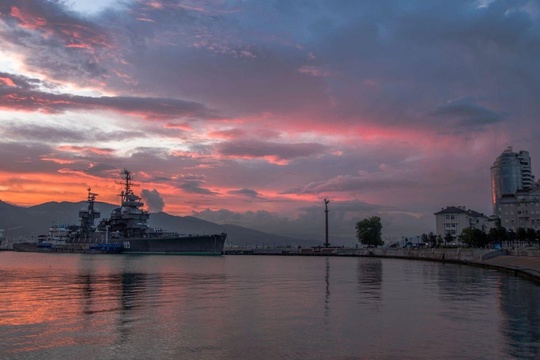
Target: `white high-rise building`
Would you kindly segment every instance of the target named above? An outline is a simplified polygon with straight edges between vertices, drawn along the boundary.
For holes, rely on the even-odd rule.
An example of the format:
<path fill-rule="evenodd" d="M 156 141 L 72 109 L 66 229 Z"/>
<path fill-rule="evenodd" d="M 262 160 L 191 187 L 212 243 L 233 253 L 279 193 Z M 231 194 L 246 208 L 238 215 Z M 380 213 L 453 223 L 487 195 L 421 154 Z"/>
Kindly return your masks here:
<path fill-rule="evenodd" d="M 495 161 L 491 169 L 492 198 L 493 210 L 495 216 L 500 216 L 501 212 L 500 205 L 501 200 L 504 196 L 513 195 L 519 191 L 532 189 L 534 181 L 534 177 L 531 171 L 531 163 L 528 151 L 521 151 L 518 153 L 514 153 L 509 145 Z"/>

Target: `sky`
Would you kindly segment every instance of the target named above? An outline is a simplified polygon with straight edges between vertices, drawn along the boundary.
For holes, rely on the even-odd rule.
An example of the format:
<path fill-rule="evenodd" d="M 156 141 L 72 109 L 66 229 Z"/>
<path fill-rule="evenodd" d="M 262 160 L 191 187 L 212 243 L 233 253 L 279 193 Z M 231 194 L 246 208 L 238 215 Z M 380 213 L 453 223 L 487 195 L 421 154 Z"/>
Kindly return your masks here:
<path fill-rule="evenodd" d="M 254 1 L 246 0 L 151 0 L 97 1 L 77 0 L 1 0 L 0 5 L 0 200 L 25 207 L 50 201 L 85 201 L 88 186 L 99 195 L 97 200 L 117 204 L 120 187 L 115 181 L 123 168 L 133 171 L 139 186 L 133 190 L 142 196 L 149 210 L 192 216 L 222 224 L 236 224 L 274 233 L 301 236 L 309 233 L 324 239 L 324 198 L 329 199 L 330 236 L 354 239 L 354 223 L 369 216 L 381 216 L 385 241 L 436 230 L 434 213 L 447 206 L 464 206 L 491 216 L 490 165 L 507 146 L 531 152 L 533 175 L 540 169 L 540 129 L 540 2 L 515 0 L 433 1 L 283 0 Z"/>

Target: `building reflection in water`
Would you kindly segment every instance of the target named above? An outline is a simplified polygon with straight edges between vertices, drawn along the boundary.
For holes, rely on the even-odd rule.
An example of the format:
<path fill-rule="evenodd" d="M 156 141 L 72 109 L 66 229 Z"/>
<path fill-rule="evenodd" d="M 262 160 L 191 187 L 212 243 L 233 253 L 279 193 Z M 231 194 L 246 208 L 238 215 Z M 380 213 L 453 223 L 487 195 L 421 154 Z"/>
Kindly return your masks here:
<path fill-rule="evenodd" d="M 502 316 L 501 331 L 505 336 L 505 350 L 511 357 L 520 359 L 531 358 L 536 354 L 540 355 L 540 349 L 535 344 L 540 344 L 540 287 L 532 287 L 524 281 L 516 277 L 506 276 L 501 276 L 499 284 L 499 308 Z"/>
<path fill-rule="evenodd" d="M 478 300 L 486 295 L 486 288 L 493 284 L 493 270 L 480 269 L 469 266 L 450 264 L 444 264 L 441 266 L 436 267 L 437 271 L 437 283 L 440 293 L 441 299 L 447 301 L 453 301 Z"/>
<path fill-rule="evenodd" d="M 481 269 L 464 265 L 448 264 L 436 267 L 438 271 L 437 283 L 439 290 L 439 297 L 444 305 L 440 315 L 446 320 L 449 331 L 466 331 L 481 337 L 487 326 L 496 326 L 500 328 L 498 332 L 501 336 L 501 351 L 512 358 L 521 359 L 533 358 L 538 351 L 537 346 L 540 342 L 540 287 L 532 287 L 531 284 L 521 278 L 489 269 Z M 492 312 L 494 307 L 498 307 L 499 315 L 490 322 L 479 323 L 475 318 L 480 318 L 477 314 Z M 462 308 L 467 303 L 469 312 L 464 312 Z"/>

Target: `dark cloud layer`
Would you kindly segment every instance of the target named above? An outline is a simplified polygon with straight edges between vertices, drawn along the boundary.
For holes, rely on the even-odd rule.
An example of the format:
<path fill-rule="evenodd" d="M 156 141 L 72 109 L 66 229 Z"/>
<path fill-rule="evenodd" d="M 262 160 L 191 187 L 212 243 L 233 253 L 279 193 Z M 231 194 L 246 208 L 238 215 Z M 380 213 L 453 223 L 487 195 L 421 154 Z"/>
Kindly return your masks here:
<path fill-rule="evenodd" d="M 452 120 L 452 125 L 473 130 L 476 128 L 481 127 L 503 121 L 506 118 L 501 114 L 480 105 L 470 98 L 464 98 L 451 101 L 444 105 L 437 107 L 431 114 L 432 116 L 443 119 Z"/>
<path fill-rule="evenodd" d="M 94 97 L 52 93 L 36 90 L 41 83 L 35 79 L 29 79 L 5 73 L 0 73 L 0 79 L 4 79 L 3 84 L 0 83 L 0 108 L 31 112 L 38 111 L 49 113 L 60 113 L 70 110 L 107 110 L 139 116 L 149 120 L 167 120 L 185 117 L 190 117 L 199 119 L 216 118 L 214 114 L 202 104 L 182 100 L 159 98 L 148 98 L 117 96 L 113 97 Z"/>
<path fill-rule="evenodd" d="M 228 194 L 245 196 L 248 197 L 252 197 L 254 198 L 260 196 L 260 195 L 257 191 L 249 189 L 240 189 L 236 190 L 232 190 L 228 191 Z"/>
<path fill-rule="evenodd" d="M 309 143 L 287 144 L 262 141 L 257 142 L 253 141 L 233 141 L 221 144 L 217 147 L 220 154 L 228 156 L 247 157 L 259 158 L 264 157 L 272 157 L 278 160 L 289 160 L 299 157 L 303 157 L 320 154 L 325 150 L 325 145 L 314 143 Z"/>

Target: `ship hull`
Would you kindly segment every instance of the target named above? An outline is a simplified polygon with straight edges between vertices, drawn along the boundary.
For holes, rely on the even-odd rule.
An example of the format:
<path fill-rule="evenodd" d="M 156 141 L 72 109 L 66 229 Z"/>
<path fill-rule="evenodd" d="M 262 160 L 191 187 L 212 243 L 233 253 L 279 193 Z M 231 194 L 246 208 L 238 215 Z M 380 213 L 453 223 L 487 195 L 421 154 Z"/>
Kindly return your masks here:
<path fill-rule="evenodd" d="M 176 237 L 160 237 L 117 239 L 113 239 L 109 240 L 109 245 L 116 244 L 120 246 L 113 248 L 98 248 L 92 247 L 87 243 L 80 243 L 74 242 L 59 246 L 45 247 L 36 245 L 38 243 L 19 243 L 13 245 L 15 251 L 23 252 L 70 253 L 102 253 L 143 254 L 167 254 L 190 255 L 222 255 L 224 243 L 226 239 L 226 234 L 217 234 L 215 235 L 197 235 Z"/>
<path fill-rule="evenodd" d="M 122 253 L 131 254 L 171 254 L 194 255 L 222 255 L 226 234 L 217 234 L 215 235 L 197 235 L 177 237 L 170 237 L 123 239 L 113 239 L 109 242 L 121 243 L 122 247 Z"/>
<path fill-rule="evenodd" d="M 68 253 L 113 254 L 122 253 L 122 247 L 112 247 L 105 244 L 74 243 L 69 243 L 61 245 L 45 246 L 40 246 L 36 243 L 13 243 L 13 249 L 18 252 L 29 252 L 52 253 Z"/>

